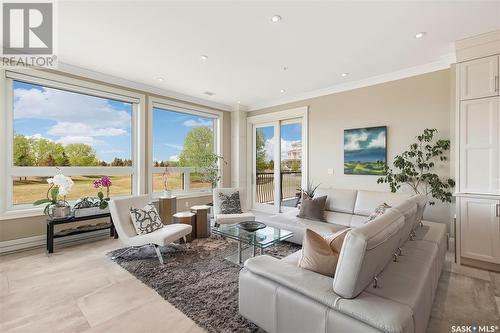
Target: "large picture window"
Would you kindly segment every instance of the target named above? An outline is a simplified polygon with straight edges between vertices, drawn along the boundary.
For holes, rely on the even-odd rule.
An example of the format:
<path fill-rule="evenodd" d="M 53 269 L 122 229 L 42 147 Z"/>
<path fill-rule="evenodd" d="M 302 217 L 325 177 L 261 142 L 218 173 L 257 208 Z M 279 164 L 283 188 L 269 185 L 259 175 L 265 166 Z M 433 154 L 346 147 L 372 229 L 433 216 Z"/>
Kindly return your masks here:
<path fill-rule="evenodd" d="M 59 172 L 71 177 L 74 182 L 73 190 L 65 199 L 70 201 L 89 196 L 95 196 L 97 191 L 93 187 L 93 181 L 103 176 L 109 176 L 112 182 L 111 196 L 125 196 L 137 193 L 135 171 L 136 167 L 134 143 L 136 118 L 139 100 L 135 98 L 49 80 L 42 78 L 33 78 L 15 73 L 7 74 L 7 116 L 8 160 L 6 181 L 8 196 L 7 209 L 31 208 L 33 202 L 44 197 L 48 188 L 47 179 Z"/>
<path fill-rule="evenodd" d="M 205 172 L 203 166 L 208 156 L 217 153 L 217 145 L 218 117 L 212 114 L 207 114 L 174 108 L 163 105 L 154 104 L 151 111 L 152 121 L 152 191 L 157 194 L 166 191 L 170 191 L 174 193 L 185 193 L 210 191 L 212 185 Z"/>

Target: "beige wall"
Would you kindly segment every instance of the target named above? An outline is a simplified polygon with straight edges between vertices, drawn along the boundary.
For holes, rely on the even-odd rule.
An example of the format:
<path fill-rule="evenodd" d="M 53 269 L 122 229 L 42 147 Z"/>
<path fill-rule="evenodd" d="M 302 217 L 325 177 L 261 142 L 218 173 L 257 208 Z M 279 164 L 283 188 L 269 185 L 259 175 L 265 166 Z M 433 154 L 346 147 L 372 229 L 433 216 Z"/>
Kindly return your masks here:
<path fill-rule="evenodd" d="M 387 184 L 377 184 L 377 176 L 355 175 L 343 175 L 343 129 L 377 126 L 388 126 L 387 153 L 389 162 L 411 144 L 416 136 L 426 128 L 437 128 L 441 138 L 452 138 L 454 105 L 452 103 L 454 91 L 454 69 L 448 69 L 367 87 L 296 102 L 256 111 L 250 112 L 249 116 L 289 109 L 301 106 L 309 106 L 309 179 L 324 186 L 389 191 Z M 438 205 L 427 209 L 425 218 L 446 223 L 450 221 L 450 205 Z M 450 175 L 452 162 L 439 166 L 439 173 L 444 176 Z M 328 168 L 333 168 L 333 176 L 327 173 Z"/>
<path fill-rule="evenodd" d="M 10 240 L 35 236 L 40 235 L 44 235 L 46 231 L 44 216 L 4 220 L 0 220 L 0 242 Z M 223 111 L 222 121 L 223 135 L 223 139 L 222 152 L 225 159 L 228 163 L 223 167 L 223 178 L 222 180 L 223 186 L 230 186 L 231 180 L 230 159 L 231 161 L 231 121 L 229 112 Z M 146 110 L 148 110 L 149 106 L 147 101 L 149 97 L 158 97 L 167 99 L 192 105 L 197 105 L 192 103 L 176 100 L 134 89 L 76 76 L 56 71 L 49 71 L 53 73 L 83 80 L 90 82 L 126 90 L 146 95 Z M 199 204 L 205 204 L 211 202 L 211 196 L 202 196 L 200 197 L 183 199 L 179 199 L 177 205 L 179 211 L 187 207 Z"/>

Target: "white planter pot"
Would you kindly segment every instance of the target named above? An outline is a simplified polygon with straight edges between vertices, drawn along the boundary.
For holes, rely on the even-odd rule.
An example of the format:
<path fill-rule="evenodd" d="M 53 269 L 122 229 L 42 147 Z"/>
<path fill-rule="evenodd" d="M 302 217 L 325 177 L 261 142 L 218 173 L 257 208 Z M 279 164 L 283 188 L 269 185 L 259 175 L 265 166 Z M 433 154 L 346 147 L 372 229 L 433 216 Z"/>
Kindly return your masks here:
<path fill-rule="evenodd" d="M 94 215 L 104 214 L 109 213 L 109 207 L 104 208 L 106 209 L 101 209 L 98 207 L 88 207 L 90 208 L 85 208 L 75 209 L 74 212 L 74 216 L 76 217 L 80 217 Z"/>

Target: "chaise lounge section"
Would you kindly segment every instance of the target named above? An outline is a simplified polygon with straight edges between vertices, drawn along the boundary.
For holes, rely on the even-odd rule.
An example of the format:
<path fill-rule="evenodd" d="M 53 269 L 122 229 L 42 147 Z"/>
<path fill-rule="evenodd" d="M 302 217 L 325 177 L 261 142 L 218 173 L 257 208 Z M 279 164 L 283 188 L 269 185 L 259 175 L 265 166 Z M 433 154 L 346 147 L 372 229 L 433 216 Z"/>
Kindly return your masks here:
<path fill-rule="evenodd" d="M 327 206 L 327 222 L 305 221 L 289 213 L 269 218 L 269 224 L 303 233 L 307 227 L 324 234 L 348 227 L 352 228 L 345 238 L 334 277 L 325 276 L 297 267 L 300 251 L 281 260 L 268 256 L 255 257 L 246 261 L 239 278 L 239 305 L 241 314 L 268 332 L 425 332 L 446 251 L 446 225 L 421 220 L 425 206 L 425 197 L 370 191 L 359 191 L 332 189 L 322 189 L 317 195 L 328 195 Z M 368 223 L 363 223 L 374 208 L 384 202 L 392 206 L 385 214 Z"/>

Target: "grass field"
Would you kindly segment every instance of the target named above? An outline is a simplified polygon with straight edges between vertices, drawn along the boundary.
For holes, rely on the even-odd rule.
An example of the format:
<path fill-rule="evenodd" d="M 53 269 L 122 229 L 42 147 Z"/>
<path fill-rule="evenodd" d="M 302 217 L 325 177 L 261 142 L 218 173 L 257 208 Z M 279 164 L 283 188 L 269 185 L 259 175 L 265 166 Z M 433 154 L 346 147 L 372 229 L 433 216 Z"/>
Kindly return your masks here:
<path fill-rule="evenodd" d="M 45 198 L 49 185 L 47 184 L 46 177 L 30 177 L 19 179 L 19 177 L 13 177 L 13 205 L 24 204 L 30 204 L 39 199 Z M 72 176 L 72 178 L 74 185 L 71 192 L 66 198 L 66 200 L 75 200 L 82 197 L 96 196 L 98 190 L 93 187 L 92 182 L 102 177 L 100 176 Z M 110 176 L 112 186 L 110 190 L 110 195 L 127 195 L 131 194 L 131 176 Z"/>
<path fill-rule="evenodd" d="M 13 177 L 13 205 L 26 204 L 30 204 L 39 199 L 45 198 L 49 187 L 45 177 L 27 177 L 26 178 Z M 92 182 L 102 177 L 100 176 L 71 176 L 74 183 L 71 193 L 65 199 L 69 201 L 78 199 L 84 197 L 91 197 L 96 196 L 98 190 L 93 187 Z M 110 190 L 110 196 L 131 195 L 131 176 L 110 176 L 112 186 Z M 168 179 L 168 189 L 172 191 L 182 190 L 183 186 L 182 173 L 172 173 Z M 210 184 L 205 182 L 201 181 L 199 175 L 192 174 L 190 180 L 190 188 L 195 189 L 210 188 Z M 163 192 L 163 179 L 161 174 L 153 174 L 153 186 L 154 192 Z"/>
<path fill-rule="evenodd" d="M 378 162 L 344 162 L 344 174 L 370 175 L 385 175 L 385 164 Z"/>

